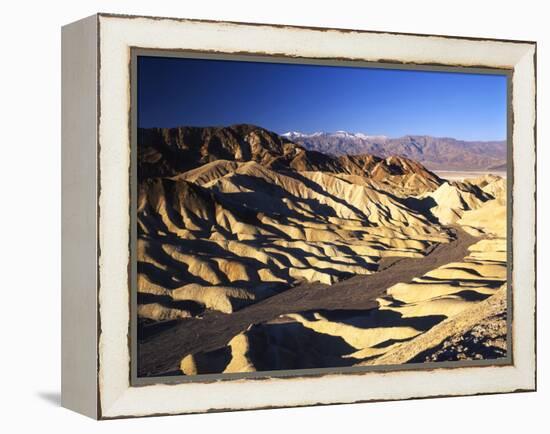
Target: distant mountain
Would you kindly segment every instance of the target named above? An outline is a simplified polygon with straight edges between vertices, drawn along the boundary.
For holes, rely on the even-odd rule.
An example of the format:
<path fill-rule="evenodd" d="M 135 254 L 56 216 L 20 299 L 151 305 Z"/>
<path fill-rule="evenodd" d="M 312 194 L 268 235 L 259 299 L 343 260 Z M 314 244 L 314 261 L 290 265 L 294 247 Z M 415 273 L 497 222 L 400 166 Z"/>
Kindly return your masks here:
<path fill-rule="evenodd" d="M 337 156 L 346 155 L 372 154 L 381 157 L 399 155 L 420 162 L 430 170 L 456 170 L 470 171 L 496 170 L 506 166 L 506 141 L 464 141 L 451 138 L 445 138 L 426 136 L 406 136 L 398 138 L 337 131 L 333 133 L 318 132 L 311 134 L 306 134 L 298 132 L 289 132 L 282 135 L 282 136 L 303 146 L 307 149 Z"/>

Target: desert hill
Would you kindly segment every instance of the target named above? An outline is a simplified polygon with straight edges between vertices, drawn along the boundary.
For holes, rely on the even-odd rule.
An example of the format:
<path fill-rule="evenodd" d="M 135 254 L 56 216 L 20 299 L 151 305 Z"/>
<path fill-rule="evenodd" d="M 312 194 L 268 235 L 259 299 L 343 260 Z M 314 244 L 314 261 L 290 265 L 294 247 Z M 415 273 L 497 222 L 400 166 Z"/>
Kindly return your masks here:
<path fill-rule="evenodd" d="M 164 129 L 142 129 L 138 131 L 140 147 L 139 164 L 142 179 L 159 176 L 172 176 L 216 160 L 241 161 L 239 162 L 254 161 L 266 167 L 279 169 L 338 171 L 342 170 L 335 158 L 315 151 L 307 151 L 302 147 L 272 132 L 256 126 L 243 124 L 226 127 L 183 127 Z"/>
<path fill-rule="evenodd" d="M 459 181 L 444 181 L 417 161 L 398 156 L 350 155 L 333 156 L 309 150 L 268 130 L 247 124 L 227 127 L 155 129 L 140 130 L 138 213 L 138 306 L 140 346 L 140 371 L 142 375 L 187 374 L 378 364 L 390 360 L 445 359 L 441 345 L 454 345 L 487 317 L 479 314 L 476 321 L 459 320 L 478 305 L 501 294 L 506 282 L 506 181 L 493 175 Z M 475 358 L 476 354 L 456 355 L 452 357 Z"/>
<path fill-rule="evenodd" d="M 342 179 L 334 174 L 322 172 L 302 172 L 299 178 L 271 170 L 253 162 L 240 163 L 218 160 L 172 178 L 149 180 L 142 185 L 139 198 L 138 219 L 140 233 L 139 256 L 141 273 L 140 292 L 164 296 L 171 294 L 180 297 L 181 291 L 174 291 L 188 283 L 200 285 L 203 291 L 232 294 L 248 291 L 245 299 L 254 300 L 269 294 L 268 288 L 281 290 L 303 281 L 332 283 L 353 275 L 371 273 L 382 258 L 394 256 L 421 256 L 430 245 L 448 240 L 448 235 L 435 227 L 425 215 L 407 206 L 404 200 L 368 185 L 354 184 L 352 179 Z M 160 285 L 171 290 L 158 292 Z"/>

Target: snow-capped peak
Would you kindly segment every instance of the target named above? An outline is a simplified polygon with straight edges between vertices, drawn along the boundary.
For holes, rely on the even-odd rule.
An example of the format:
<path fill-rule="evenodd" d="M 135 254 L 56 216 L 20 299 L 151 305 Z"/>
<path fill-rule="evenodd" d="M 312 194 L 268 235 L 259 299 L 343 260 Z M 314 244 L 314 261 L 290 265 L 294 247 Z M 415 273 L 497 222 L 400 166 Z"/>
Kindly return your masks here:
<path fill-rule="evenodd" d="M 345 138 L 349 139 L 372 140 L 386 140 L 388 136 L 380 135 L 370 135 L 363 133 L 351 133 L 344 130 L 338 130 L 332 133 L 322 132 L 316 132 L 309 134 L 296 131 L 290 131 L 281 135 L 284 137 L 291 139 L 306 138 L 311 137 L 326 136 L 328 137 L 333 136 Z"/>
<path fill-rule="evenodd" d="M 348 137 L 354 135 L 349 133 L 346 131 L 342 130 L 338 130 L 334 132 L 334 135 L 344 136 Z"/>
<path fill-rule="evenodd" d="M 283 133 L 282 136 L 285 137 L 290 138 L 303 137 L 307 136 L 307 135 L 297 131 L 288 131 L 290 132 Z"/>
<path fill-rule="evenodd" d="M 355 133 L 354 136 L 361 139 L 368 139 L 372 137 L 373 136 L 366 135 L 368 134 L 360 133 Z"/>

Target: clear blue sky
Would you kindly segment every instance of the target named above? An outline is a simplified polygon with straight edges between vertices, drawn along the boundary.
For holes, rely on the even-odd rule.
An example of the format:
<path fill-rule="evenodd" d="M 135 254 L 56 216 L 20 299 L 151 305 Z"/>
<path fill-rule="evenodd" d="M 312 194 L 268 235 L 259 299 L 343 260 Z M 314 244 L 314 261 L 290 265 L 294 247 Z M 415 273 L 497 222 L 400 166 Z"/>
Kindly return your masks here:
<path fill-rule="evenodd" d="M 504 140 L 506 136 L 506 76 L 492 75 L 344 67 L 153 57 L 138 57 L 138 122 L 140 127 L 219 126 L 241 123 L 255 124 L 279 133 L 298 131 L 309 133 L 320 131 L 332 132 L 338 130 L 396 137 L 411 134 L 451 137 L 466 140 Z"/>

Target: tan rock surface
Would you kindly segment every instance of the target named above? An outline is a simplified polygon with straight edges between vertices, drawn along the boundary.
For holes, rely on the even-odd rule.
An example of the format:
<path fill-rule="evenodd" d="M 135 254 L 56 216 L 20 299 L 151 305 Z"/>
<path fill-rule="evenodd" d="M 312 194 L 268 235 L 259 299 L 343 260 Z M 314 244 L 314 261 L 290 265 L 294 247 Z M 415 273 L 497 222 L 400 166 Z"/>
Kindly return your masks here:
<path fill-rule="evenodd" d="M 507 275 L 506 226 L 506 179 L 491 175 L 460 181 L 445 181 L 416 162 L 399 156 L 348 155 L 337 157 L 313 152 L 264 129 L 248 125 L 237 125 L 225 128 L 200 128 L 154 129 L 140 132 L 143 143 L 139 158 L 140 179 L 138 205 L 138 316 L 143 324 L 163 324 L 143 337 L 143 354 L 148 354 L 146 376 L 179 369 L 185 375 L 397 363 L 455 358 L 501 357 L 507 351 L 502 336 L 502 316 Z M 182 334 L 185 342 L 193 344 L 193 350 L 182 348 Z M 466 343 L 476 342 L 475 349 L 464 350 Z M 378 276 L 390 273 L 383 286 Z M 214 329 L 205 331 L 203 324 L 211 324 Z"/>

